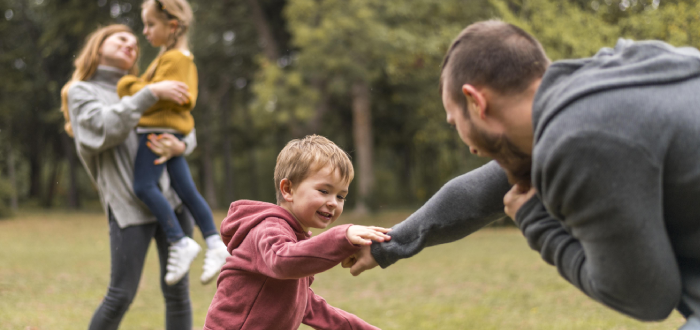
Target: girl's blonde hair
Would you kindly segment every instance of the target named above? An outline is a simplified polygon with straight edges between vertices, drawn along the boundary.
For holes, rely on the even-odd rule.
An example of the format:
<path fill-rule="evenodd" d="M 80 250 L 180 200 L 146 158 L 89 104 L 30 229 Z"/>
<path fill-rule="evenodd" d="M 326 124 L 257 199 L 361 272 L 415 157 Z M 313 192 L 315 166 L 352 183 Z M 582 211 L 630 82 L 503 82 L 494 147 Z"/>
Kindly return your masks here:
<path fill-rule="evenodd" d="M 154 10 L 158 18 L 167 23 L 171 19 L 177 20 L 178 24 L 176 31 L 170 35 L 166 45 L 162 47 L 158 56 L 154 62 L 165 52 L 172 49 L 183 39 L 188 43 L 188 33 L 194 20 L 193 12 L 191 7 L 187 0 L 145 0 L 142 5 L 142 9 L 151 8 Z M 145 75 L 145 80 L 151 80 L 155 72 L 156 66 L 150 66 Z"/>
<path fill-rule="evenodd" d="M 75 61 L 74 62 L 75 69 L 70 80 L 65 84 L 61 90 L 61 108 L 65 121 L 64 127 L 68 135 L 74 137 L 69 115 L 68 102 L 68 91 L 71 85 L 77 81 L 85 81 L 90 79 L 96 71 L 99 64 L 100 58 L 99 50 L 106 39 L 113 34 L 121 32 L 126 32 L 134 35 L 132 29 L 125 25 L 119 24 L 115 24 L 100 28 L 92 33 L 86 38 L 86 42 Z M 138 69 L 135 64 L 129 71 L 130 74 L 138 75 Z M 136 58 L 138 58 L 138 46 L 136 49 Z"/>

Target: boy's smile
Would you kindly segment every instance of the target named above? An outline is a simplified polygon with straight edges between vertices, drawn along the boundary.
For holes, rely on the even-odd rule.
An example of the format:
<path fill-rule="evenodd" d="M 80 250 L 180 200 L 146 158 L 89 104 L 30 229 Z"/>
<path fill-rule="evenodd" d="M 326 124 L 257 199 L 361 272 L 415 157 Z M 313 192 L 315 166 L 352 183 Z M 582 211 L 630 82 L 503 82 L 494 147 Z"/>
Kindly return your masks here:
<path fill-rule="evenodd" d="M 279 205 L 291 213 L 301 225 L 304 231 L 308 231 L 309 228 L 325 228 L 333 222 L 339 217 L 343 210 L 345 200 L 348 190 L 349 182 L 344 182 L 338 170 L 334 170 L 331 166 L 327 165 L 311 174 L 299 183 L 292 183 L 286 179 L 282 180 L 280 189 L 284 197 L 284 201 Z"/>

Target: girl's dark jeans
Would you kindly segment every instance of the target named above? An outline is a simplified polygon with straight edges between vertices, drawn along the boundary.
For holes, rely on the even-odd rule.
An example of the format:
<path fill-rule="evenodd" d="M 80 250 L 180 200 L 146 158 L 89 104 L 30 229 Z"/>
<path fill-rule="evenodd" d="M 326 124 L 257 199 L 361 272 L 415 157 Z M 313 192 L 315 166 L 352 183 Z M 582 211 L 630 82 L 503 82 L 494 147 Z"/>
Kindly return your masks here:
<path fill-rule="evenodd" d="M 212 213 L 208 205 L 197 189 L 191 176 L 187 162 L 183 156 L 173 157 L 163 164 L 155 165 L 154 162 L 159 156 L 152 152 L 146 145 L 149 134 L 139 134 L 139 148 L 135 160 L 133 189 L 139 199 L 145 203 L 158 220 L 166 235 L 168 242 L 173 243 L 186 236 L 185 235 L 177 220 L 175 213 L 159 188 L 158 182 L 166 166 L 169 174 L 171 186 L 192 214 L 197 225 L 205 238 L 211 235 L 217 234 L 213 219 Z M 174 134 L 181 140 L 183 135 Z"/>

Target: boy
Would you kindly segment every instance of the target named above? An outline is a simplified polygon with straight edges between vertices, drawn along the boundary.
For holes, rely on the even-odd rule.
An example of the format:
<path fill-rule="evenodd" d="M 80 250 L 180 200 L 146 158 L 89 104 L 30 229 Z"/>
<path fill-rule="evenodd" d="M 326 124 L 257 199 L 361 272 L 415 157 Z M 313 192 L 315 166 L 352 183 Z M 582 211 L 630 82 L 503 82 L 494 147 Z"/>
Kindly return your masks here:
<path fill-rule="evenodd" d="M 332 142 L 321 136 L 314 135 L 289 142 L 278 156 L 274 176 L 277 195 L 277 205 L 262 202 L 241 200 L 232 203 L 227 216 L 221 224 L 221 235 L 231 254 L 219 275 L 216 292 L 206 318 L 204 330 L 234 329 L 264 329 L 297 330 L 302 322 L 316 329 L 377 329 L 354 315 L 330 306 L 310 289 L 314 274 L 330 269 L 359 250 L 360 246 L 390 239 L 385 228 L 345 225 L 337 226 L 313 238 L 308 228 L 325 228 L 337 219 L 342 212 L 349 185 L 354 175 L 353 167 L 346 153 Z"/>

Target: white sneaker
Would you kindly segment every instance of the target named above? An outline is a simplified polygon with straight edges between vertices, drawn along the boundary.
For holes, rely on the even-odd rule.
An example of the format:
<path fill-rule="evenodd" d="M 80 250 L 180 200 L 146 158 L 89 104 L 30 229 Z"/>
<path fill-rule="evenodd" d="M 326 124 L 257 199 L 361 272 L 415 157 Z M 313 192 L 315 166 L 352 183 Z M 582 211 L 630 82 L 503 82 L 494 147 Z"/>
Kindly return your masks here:
<path fill-rule="evenodd" d="M 208 249 L 205 255 L 203 270 L 200 280 L 202 284 L 206 284 L 213 280 L 219 274 L 222 267 L 225 263 L 227 257 L 231 254 L 229 254 L 226 246 L 222 244 L 221 246 L 213 249 Z"/>
<path fill-rule="evenodd" d="M 167 272 L 165 276 L 165 281 L 167 285 L 173 285 L 179 282 L 189 270 L 190 265 L 202 248 L 192 239 L 188 237 L 184 237 L 181 241 L 170 246 L 169 251 L 167 268 Z"/>

